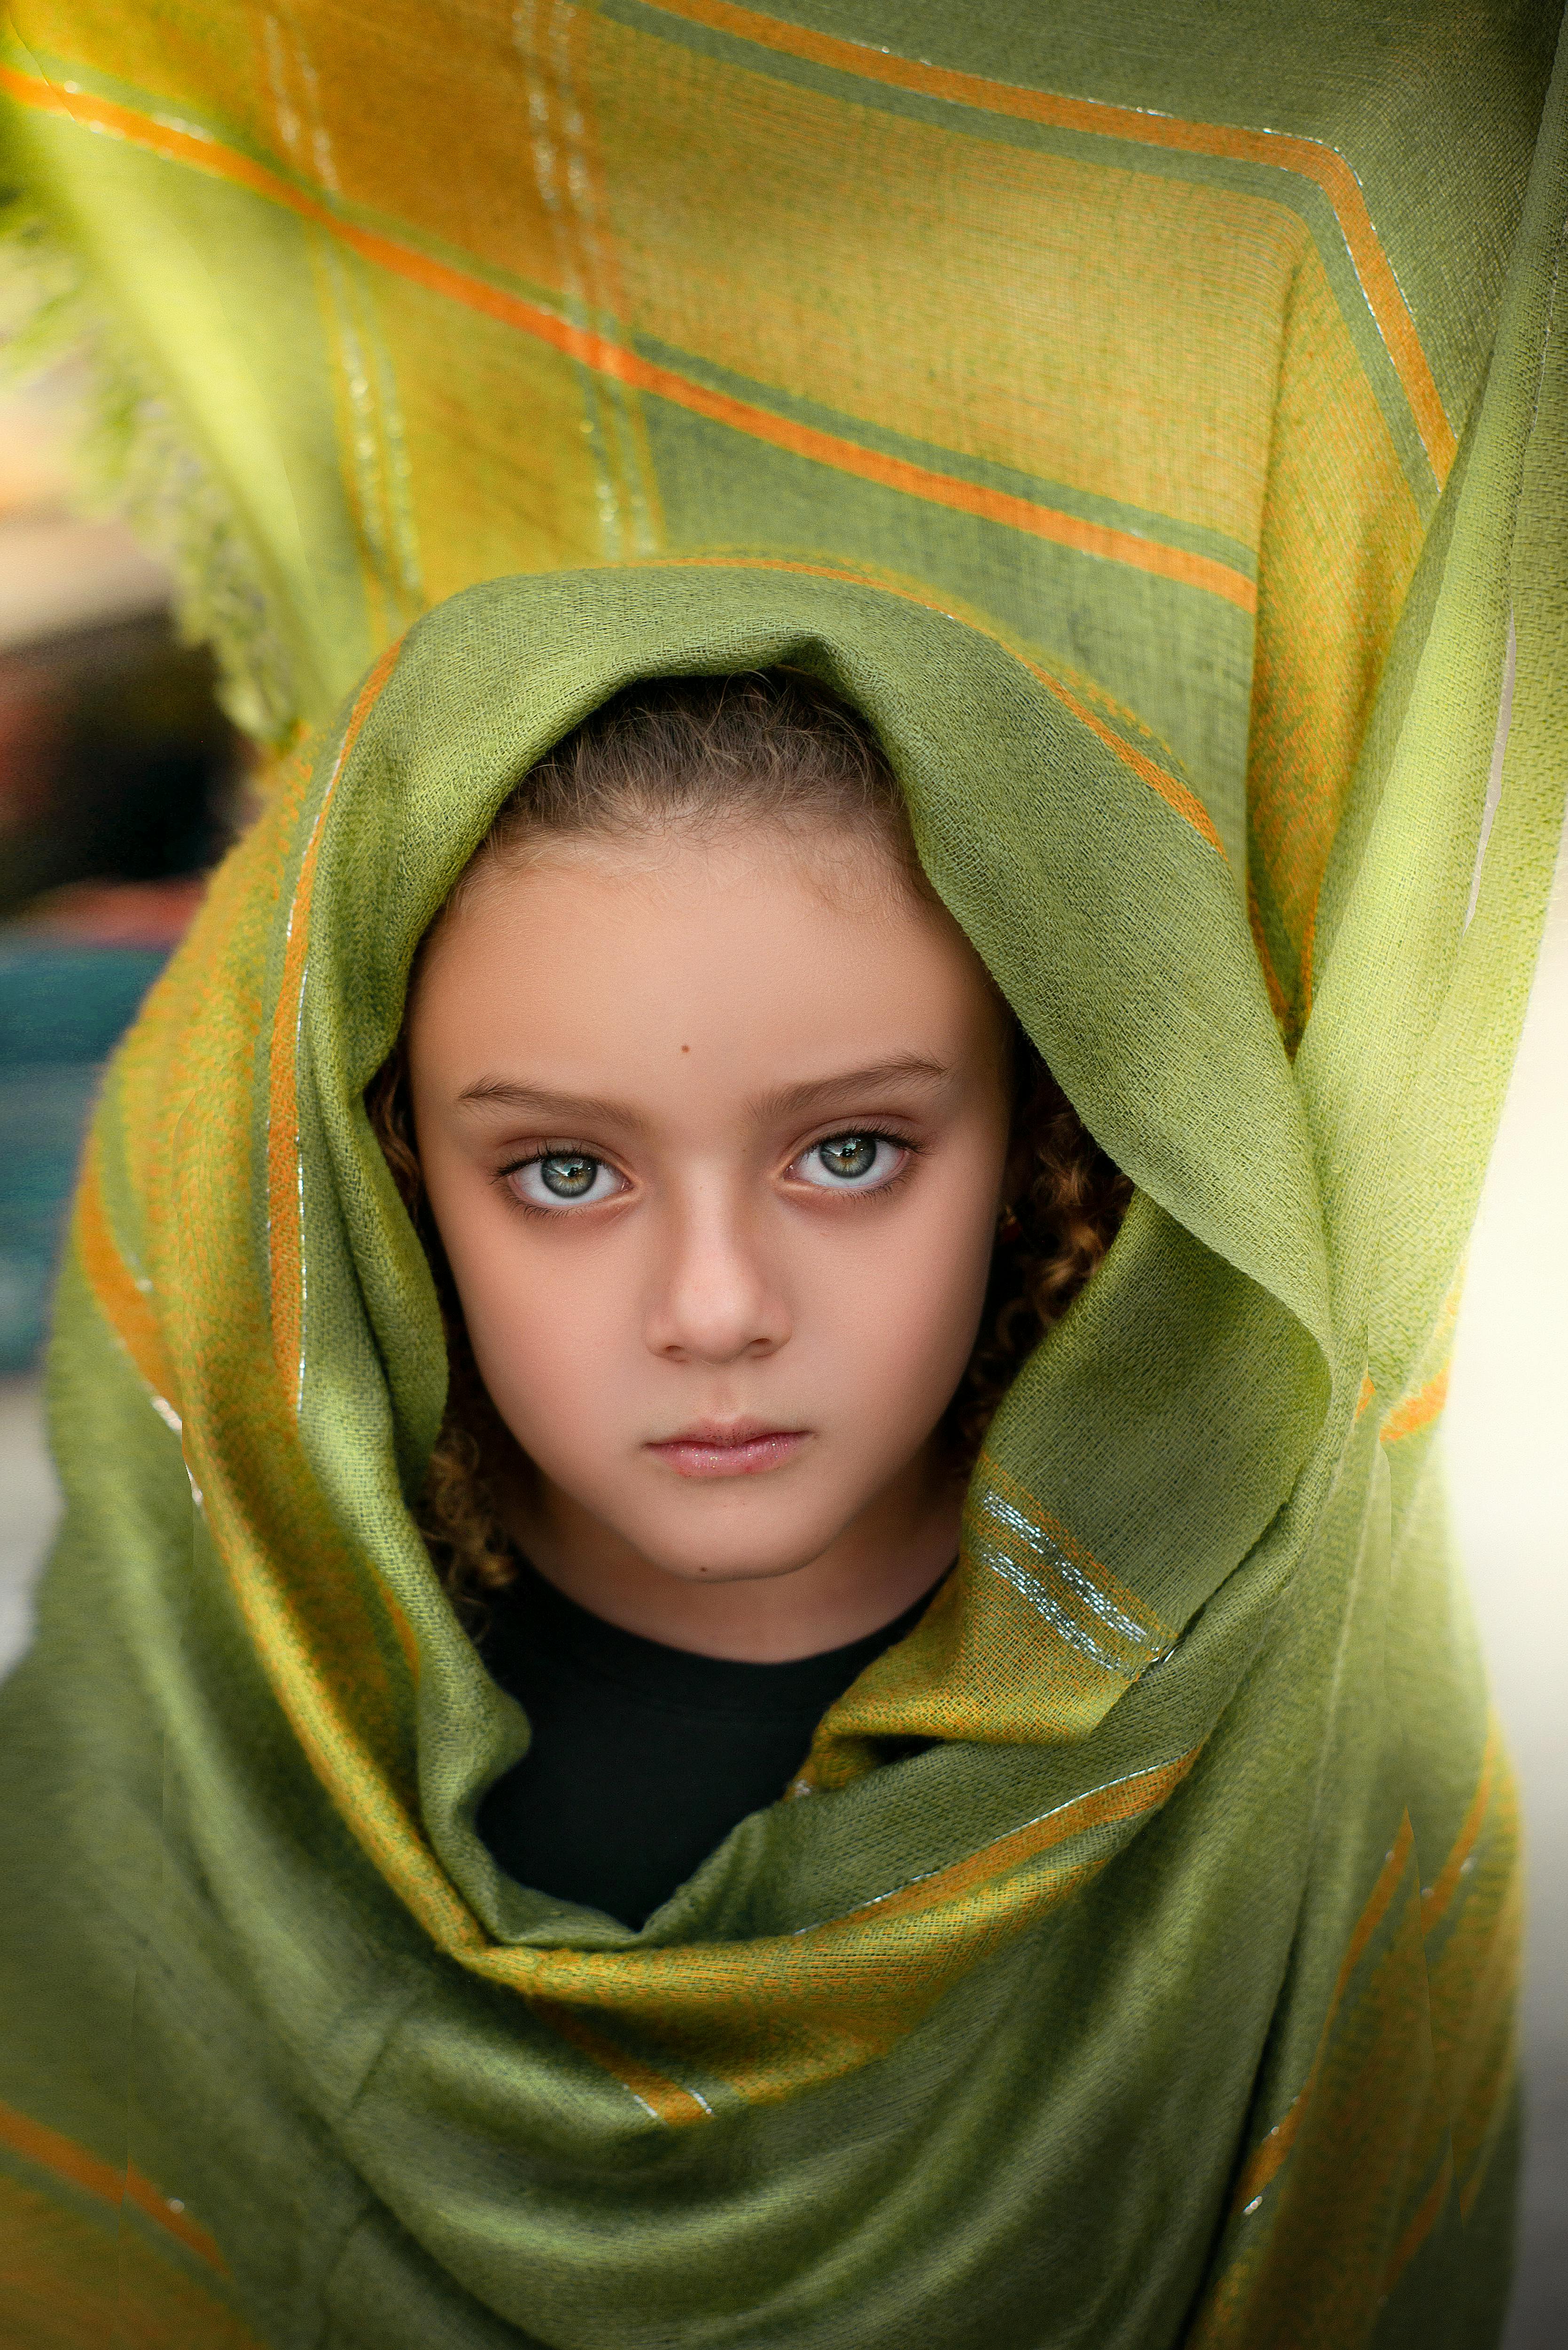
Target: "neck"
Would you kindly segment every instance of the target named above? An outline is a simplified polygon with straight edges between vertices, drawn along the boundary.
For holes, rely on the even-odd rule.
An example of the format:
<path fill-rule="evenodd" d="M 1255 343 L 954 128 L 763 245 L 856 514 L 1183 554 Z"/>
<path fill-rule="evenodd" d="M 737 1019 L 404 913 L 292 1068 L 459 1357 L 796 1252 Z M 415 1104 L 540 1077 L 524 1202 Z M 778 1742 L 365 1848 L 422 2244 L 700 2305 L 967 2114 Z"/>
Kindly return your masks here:
<path fill-rule="evenodd" d="M 880 1494 L 819 1555 L 783 1571 L 715 1578 L 688 1575 L 649 1559 L 614 1530 L 543 1477 L 513 1475 L 500 1482 L 503 1521 L 538 1573 L 566 1596 L 608 1623 L 668 1646 L 736 1661 L 782 1662 L 840 1648 L 880 1629 L 935 1586 L 957 1553 L 962 1484 L 935 1460 L 922 1455 L 896 1484 Z"/>

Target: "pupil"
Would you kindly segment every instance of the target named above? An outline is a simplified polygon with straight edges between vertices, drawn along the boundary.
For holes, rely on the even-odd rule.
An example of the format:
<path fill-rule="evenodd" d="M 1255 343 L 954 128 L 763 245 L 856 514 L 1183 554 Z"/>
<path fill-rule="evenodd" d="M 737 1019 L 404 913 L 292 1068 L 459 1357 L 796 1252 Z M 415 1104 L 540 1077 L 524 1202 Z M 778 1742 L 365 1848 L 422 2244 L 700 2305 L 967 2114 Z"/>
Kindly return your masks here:
<path fill-rule="evenodd" d="M 584 1155 L 545 1158 L 541 1166 L 541 1176 L 546 1189 L 560 1198 L 577 1199 L 591 1188 L 597 1170 L 597 1162 Z"/>
<path fill-rule="evenodd" d="M 867 1136 L 847 1136 L 836 1139 L 821 1146 L 823 1154 L 832 1172 L 844 1178 L 856 1178 L 870 1171 L 876 1154 L 876 1139 Z"/>

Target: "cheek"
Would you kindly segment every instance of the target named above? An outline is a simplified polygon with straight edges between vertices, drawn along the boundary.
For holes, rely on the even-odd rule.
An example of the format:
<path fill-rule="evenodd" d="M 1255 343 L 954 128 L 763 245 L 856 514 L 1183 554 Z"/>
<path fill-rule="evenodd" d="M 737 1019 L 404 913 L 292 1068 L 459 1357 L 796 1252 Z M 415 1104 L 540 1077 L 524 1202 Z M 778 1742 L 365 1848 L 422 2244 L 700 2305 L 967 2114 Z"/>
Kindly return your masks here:
<path fill-rule="evenodd" d="M 507 1219 L 507 1229 L 474 1252 L 470 1264 L 452 1267 L 477 1367 L 502 1417 L 525 1449 L 552 1449 L 595 1426 L 618 1367 L 625 1368 L 630 1340 L 627 1283 L 602 1249 L 529 1245 Z"/>
<path fill-rule="evenodd" d="M 890 1435 L 892 1419 L 922 1421 L 916 1441 L 940 1414 L 961 1378 L 979 1328 L 994 1243 L 996 1183 L 988 1170 L 973 1165 L 936 1174 L 883 1217 L 871 1211 L 861 1232 L 846 1234 L 846 1244 L 817 1261 L 810 1282 L 820 1368 L 848 1400 L 869 1404 Z"/>
<path fill-rule="evenodd" d="M 579 1419 L 587 1398 L 602 1380 L 611 1347 L 604 1317 L 616 1310 L 616 1285 L 593 1251 L 529 1243 L 535 1237 L 497 1188 L 474 1182 L 471 1169 L 446 1169 L 426 1158 L 429 1201 L 450 1267 L 479 1374 L 504 1421 L 524 1442 L 523 1421 Z"/>
<path fill-rule="evenodd" d="M 940 1363 L 949 1393 L 961 1374 L 976 1337 L 996 1239 L 995 1182 L 973 1179 L 933 1193 L 919 1234 L 912 1234 L 896 1311 L 904 1321 L 907 1345 L 924 1348 L 935 1370 Z"/>

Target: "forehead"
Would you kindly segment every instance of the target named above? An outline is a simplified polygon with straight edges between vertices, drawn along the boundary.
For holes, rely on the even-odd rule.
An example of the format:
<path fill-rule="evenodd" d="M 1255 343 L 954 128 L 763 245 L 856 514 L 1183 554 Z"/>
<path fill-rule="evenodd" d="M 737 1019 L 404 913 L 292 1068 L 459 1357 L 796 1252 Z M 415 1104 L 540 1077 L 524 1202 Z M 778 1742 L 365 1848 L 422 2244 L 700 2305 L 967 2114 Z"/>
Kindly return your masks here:
<path fill-rule="evenodd" d="M 871 834 L 749 826 L 628 837 L 554 839 L 480 868 L 429 941 L 410 998 L 410 1041 L 469 1063 L 486 1056 L 551 1055 L 636 1072 L 640 1058 L 663 1063 L 672 1049 L 753 1083 L 758 1067 L 849 1050 L 862 1060 L 909 1051 L 963 1053 L 999 1025 L 999 1006 L 979 960 L 947 911 L 914 886 L 888 847 Z"/>

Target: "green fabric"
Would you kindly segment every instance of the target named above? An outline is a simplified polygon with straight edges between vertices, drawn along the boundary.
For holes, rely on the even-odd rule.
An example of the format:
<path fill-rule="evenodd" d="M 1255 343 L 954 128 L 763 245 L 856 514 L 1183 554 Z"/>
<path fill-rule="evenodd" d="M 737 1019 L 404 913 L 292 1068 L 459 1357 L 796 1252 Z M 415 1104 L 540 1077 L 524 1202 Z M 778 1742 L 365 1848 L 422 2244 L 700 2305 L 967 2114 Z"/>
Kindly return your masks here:
<path fill-rule="evenodd" d="M 517 13 L 536 59 L 557 35 L 596 102 L 623 276 L 560 265 L 564 341 L 524 325 L 511 262 L 466 279 L 439 165 L 471 192 L 521 126 L 482 109 L 452 144 L 448 52 L 478 88 L 511 35 L 430 10 L 385 12 L 385 106 L 347 80 L 360 19 L 306 21 L 330 120 L 269 138 L 193 11 L 157 19 L 160 57 L 113 5 L 24 9 L 9 80 L 52 197 L 159 340 L 206 452 L 250 517 L 312 718 L 444 586 L 341 714 L 278 778 L 115 1066 L 78 1203 L 54 1360 L 55 1435 L 69 1501 L 35 1642 L 0 1697 L 0 2189 L 24 2345 L 330 2343 L 336 2350 L 1469 2349 L 1495 2339 L 1505 2290 L 1512 2143 L 1514 1846 L 1506 1768 L 1444 1524 L 1434 1433 L 1466 1236 L 1525 994 L 1562 815 L 1568 501 L 1559 263 L 1568 187 L 1561 78 L 1543 101 L 1542 22 L 1489 16 L 1489 81 L 1433 7 L 1322 19 L 1346 47 L 1342 103 L 1298 18 L 1216 10 L 1179 36 L 801 7 L 789 22 L 691 1 Z M 886 742 L 933 879 L 1137 1196 L 1085 1295 L 1025 1367 L 974 1478 L 960 1569 L 920 1626 L 826 1719 L 800 1793 L 744 1825 L 640 1933 L 560 1911 L 496 1871 L 472 1826 L 523 1732 L 438 1591 L 408 1513 L 443 1391 L 429 1274 L 368 1132 L 361 1089 L 395 1035 L 413 946 L 513 779 L 628 678 L 790 659 L 863 708 Z M 963 305 L 966 236 L 1013 185 L 1066 207 L 1082 265 L 1071 304 L 1034 331 L 1061 366 L 1079 457 L 1111 433 L 1078 325 L 1119 334 L 1118 246 L 1184 206 L 1218 318 L 1267 315 L 1257 346 L 1162 347 L 1133 402 L 1169 504 L 1004 469 L 1001 429 L 941 449 L 919 374 L 986 322 Z M 649 256 L 689 193 L 726 267 L 750 232 L 809 275 L 810 235 L 778 244 L 781 158 L 794 154 L 807 228 L 826 123 L 847 188 L 868 140 L 909 212 L 935 157 L 952 203 L 883 304 L 894 406 L 849 397 L 811 288 L 767 332 L 796 337 L 794 387 L 742 388 L 720 328 Z M 389 469 L 443 551 L 410 586 L 336 441 L 309 270 L 376 280 L 412 384 L 415 306 L 444 304 L 449 410 Z M 397 251 L 365 192 L 419 59 L 435 145 L 400 200 L 427 208 Z M 603 544 L 594 480 L 656 482 L 660 557 Z M 538 425 L 462 494 L 470 423 L 493 398 Z M 637 109 L 710 99 L 735 145 L 661 149 Z M 1206 401 L 1269 380 L 1262 440 L 1215 438 Z M 1140 108 L 1112 171 L 1082 107 Z M 723 209 L 705 175 L 762 140 Z"/>
<path fill-rule="evenodd" d="M 1419 556 L 1489 370 L 1559 24 L 1557 0 L 1497 0 L 1460 16 L 1442 0 L 1226 0 L 1171 16 L 1142 0 L 1076 0 L 1049 8 L 820 0 L 777 16 L 721 0 L 458 6 L 453 0 L 303 0 L 259 15 L 239 0 L 16 0 L 0 63 L 22 176 L 112 305 L 104 401 L 134 514 L 176 556 L 195 626 L 216 634 L 248 725 L 322 724 L 370 659 L 423 608 L 484 577 L 741 546 L 844 560 L 922 582 L 1002 621 L 1049 662 L 1087 673 L 1174 751 L 1242 871 L 1272 989 L 1293 1038 L 1310 1008 L 1317 896 Z"/>

